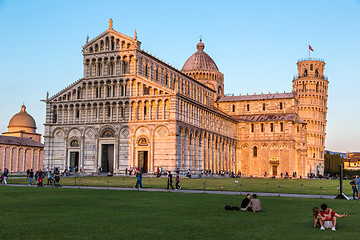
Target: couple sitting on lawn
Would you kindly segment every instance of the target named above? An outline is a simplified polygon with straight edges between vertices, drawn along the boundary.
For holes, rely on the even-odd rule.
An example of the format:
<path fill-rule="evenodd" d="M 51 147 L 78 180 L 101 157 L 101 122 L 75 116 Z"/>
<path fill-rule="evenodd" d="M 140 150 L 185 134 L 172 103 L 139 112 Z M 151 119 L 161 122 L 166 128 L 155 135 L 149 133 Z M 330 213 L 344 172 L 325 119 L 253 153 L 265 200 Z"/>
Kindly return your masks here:
<path fill-rule="evenodd" d="M 261 211 L 261 207 L 260 200 L 258 199 L 256 194 L 253 194 L 251 201 L 250 198 L 251 194 L 247 194 L 245 198 L 243 200 L 241 204 L 241 210 L 246 211 L 257 212 Z"/>
<path fill-rule="evenodd" d="M 336 231 L 336 228 L 337 218 L 342 218 L 348 215 L 345 213 L 342 215 L 340 215 L 336 213 L 329 208 L 328 208 L 326 204 L 322 204 L 321 207 L 321 211 L 319 208 L 315 207 L 313 209 L 314 223 L 314 227 L 316 227 L 318 223 L 322 227 L 319 229 L 323 230 L 332 228 L 331 229 L 332 231 Z"/>

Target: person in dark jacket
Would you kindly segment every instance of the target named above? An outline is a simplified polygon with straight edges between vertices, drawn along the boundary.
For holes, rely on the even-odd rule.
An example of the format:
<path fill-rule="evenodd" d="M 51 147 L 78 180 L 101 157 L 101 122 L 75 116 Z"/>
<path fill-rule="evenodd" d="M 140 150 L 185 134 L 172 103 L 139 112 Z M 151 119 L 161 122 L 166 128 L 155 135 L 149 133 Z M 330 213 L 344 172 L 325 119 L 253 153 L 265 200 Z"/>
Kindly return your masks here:
<path fill-rule="evenodd" d="M 30 179 L 29 184 L 32 185 L 35 183 L 33 181 L 34 173 L 32 168 L 29 173 L 29 181 Z"/>
<path fill-rule="evenodd" d="M 174 188 L 172 184 L 173 183 L 171 171 L 169 171 L 168 174 L 167 189 L 169 189 L 170 185 L 173 190 Z"/>
<path fill-rule="evenodd" d="M 352 185 L 353 195 L 353 200 L 356 200 L 356 197 L 354 196 L 358 196 L 358 191 L 356 187 L 356 184 L 357 176 L 354 176 L 352 181 L 350 183 L 351 187 Z"/>
<path fill-rule="evenodd" d="M 248 206 L 250 202 L 250 199 L 251 195 L 249 194 L 247 194 L 243 200 L 241 204 L 241 210 L 246 211 Z"/>

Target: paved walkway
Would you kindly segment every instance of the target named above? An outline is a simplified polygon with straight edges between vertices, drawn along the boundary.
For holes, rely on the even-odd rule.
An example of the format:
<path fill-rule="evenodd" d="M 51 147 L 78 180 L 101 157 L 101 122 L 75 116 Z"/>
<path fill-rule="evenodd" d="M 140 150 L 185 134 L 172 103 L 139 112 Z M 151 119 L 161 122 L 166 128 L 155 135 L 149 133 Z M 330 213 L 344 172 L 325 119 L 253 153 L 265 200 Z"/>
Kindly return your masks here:
<path fill-rule="evenodd" d="M 314 198 L 333 199 L 337 196 L 333 195 L 311 195 L 303 194 L 275 193 L 253 192 L 245 192 L 223 191 L 215 191 L 193 190 L 172 190 L 153 188 L 146 188 L 138 189 L 134 188 L 114 187 L 104 187 L 82 186 L 62 186 L 62 188 L 80 189 L 107 189 L 111 190 L 134 191 L 157 192 L 166 192 L 189 193 L 202 193 L 211 194 L 234 195 L 241 195 L 248 194 L 246 193 L 252 194 L 256 193 L 259 196 L 283 197 L 300 198 Z M 13 184 L 7 184 L 7 186 L 28 187 L 38 187 L 35 185 Z M 47 187 L 46 184 L 45 187 Z"/>

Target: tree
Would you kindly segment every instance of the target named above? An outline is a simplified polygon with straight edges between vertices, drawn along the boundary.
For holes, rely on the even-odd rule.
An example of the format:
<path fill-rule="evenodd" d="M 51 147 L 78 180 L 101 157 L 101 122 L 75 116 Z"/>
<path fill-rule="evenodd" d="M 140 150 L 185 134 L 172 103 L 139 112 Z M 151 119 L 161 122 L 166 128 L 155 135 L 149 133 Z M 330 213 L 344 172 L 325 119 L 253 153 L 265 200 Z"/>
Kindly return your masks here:
<path fill-rule="evenodd" d="M 326 152 L 325 155 L 325 160 L 324 164 L 325 169 L 324 170 L 325 174 L 329 174 L 328 173 L 331 175 L 340 174 L 340 164 L 344 164 L 344 159 L 341 155 L 337 153 L 335 154 L 331 154 L 330 152 Z"/>

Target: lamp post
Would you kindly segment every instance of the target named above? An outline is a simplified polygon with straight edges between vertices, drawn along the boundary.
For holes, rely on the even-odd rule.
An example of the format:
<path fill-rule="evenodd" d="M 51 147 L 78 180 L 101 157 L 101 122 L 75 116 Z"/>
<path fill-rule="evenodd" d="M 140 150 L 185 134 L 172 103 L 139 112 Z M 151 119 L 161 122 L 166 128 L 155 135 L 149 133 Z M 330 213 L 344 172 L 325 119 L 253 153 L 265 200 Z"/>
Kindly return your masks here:
<path fill-rule="evenodd" d="M 340 191 L 339 195 L 334 198 L 337 199 L 344 199 L 349 200 L 349 199 L 343 192 L 343 164 L 340 164 Z"/>

